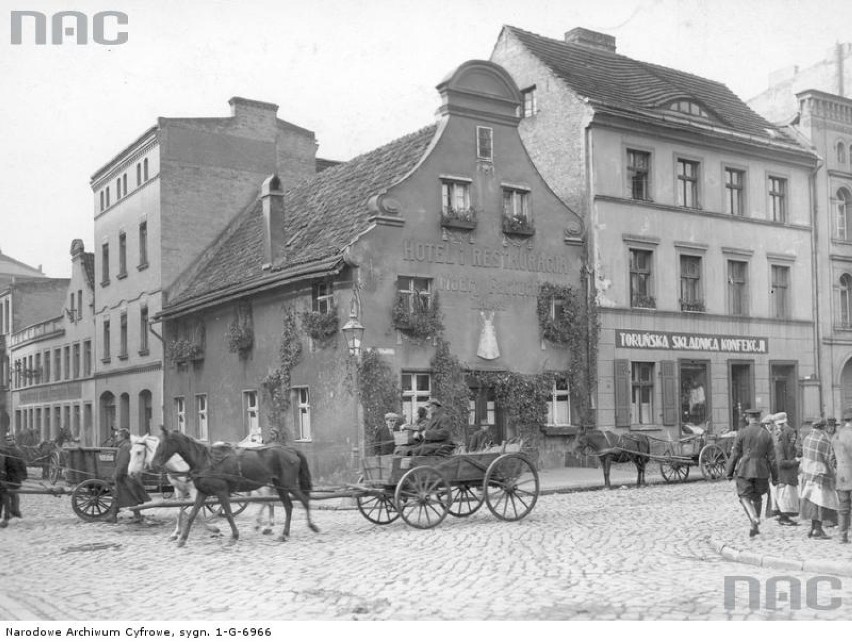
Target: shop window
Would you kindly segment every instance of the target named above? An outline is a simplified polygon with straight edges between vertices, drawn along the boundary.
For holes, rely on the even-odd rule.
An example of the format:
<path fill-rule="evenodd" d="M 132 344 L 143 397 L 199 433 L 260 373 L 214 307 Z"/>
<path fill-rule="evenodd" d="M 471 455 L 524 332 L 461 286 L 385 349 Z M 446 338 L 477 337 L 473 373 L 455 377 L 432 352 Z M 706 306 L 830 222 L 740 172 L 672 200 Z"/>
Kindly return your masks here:
<path fill-rule="evenodd" d="M 743 216 L 745 213 L 745 199 L 744 195 L 745 183 L 745 171 L 725 167 L 725 213 L 734 216 Z"/>
<path fill-rule="evenodd" d="M 681 255 L 680 260 L 680 303 L 682 311 L 702 312 L 705 310 L 703 297 L 702 278 L 702 258 L 698 256 Z"/>
<path fill-rule="evenodd" d="M 175 424 L 177 431 L 183 434 L 186 434 L 186 411 L 185 398 L 181 396 L 174 398 L 175 420 Z"/>
<path fill-rule="evenodd" d="M 769 186 L 769 200 L 770 218 L 773 222 L 784 223 L 787 219 L 787 179 L 771 176 L 768 178 Z"/>
<path fill-rule="evenodd" d="M 709 371 L 709 365 L 701 362 L 684 362 L 680 365 L 681 397 L 681 423 L 706 428 L 707 422 L 710 416 L 708 404 L 710 398 L 708 393 Z"/>
<path fill-rule="evenodd" d="M 728 296 L 729 314 L 736 316 L 745 316 L 749 314 L 748 297 L 748 262 L 733 260 L 728 260 Z"/>
<path fill-rule="evenodd" d="M 631 198 L 637 200 L 650 200 L 650 171 L 651 155 L 649 152 L 627 149 L 627 167 L 628 187 Z"/>
<path fill-rule="evenodd" d="M 477 160 L 493 161 L 493 129 L 489 127 L 476 126 L 477 144 Z"/>
<path fill-rule="evenodd" d="M 405 419 L 405 423 L 412 424 L 416 422 L 417 416 L 417 409 L 422 406 L 425 407 L 431 397 L 432 383 L 431 375 L 426 373 L 402 372 L 401 377 L 403 404 L 403 414 Z"/>
<path fill-rule="evenodd" d="M 554 382 L 546 402 L 547 406 L 547 425 L 560 426 L 572 425 L 572 420 L 571 414 L 572 408 L 570 394 L 567 378 L 563 377 L 557 377 Z"/>
<path fill-rule="evenodd" d="M 629 248 L 630 306 L 636 308 L 655 308 L 656 305 L 652 289 L 652 266 L 653 252 L 648 250 Z"/>
<path fill-rule="evenodd" d="M 206 394 L 199 394 L 195 396 L 196 404 L 196 409 L 198 433 L 197 438 L 202 441 L 208 441 L 209 438 L 208 433 L 208 398 Z"/>
<path fill-rule="evenodd" d="M 699 189 L 700 163 L 683 159 L 677 159 L 677 204 L 682 207 L 691 208 L 699 208 Z"/>
<path fill-rule="evenodd" d="M 312 437 L 311 428 L 311 410 L 309 392 L 309 387 L 295 387 L 292 389 L 293 399 L 293 406 L 295 414 L 296 440 L 301 441 L 311 441 Z"/>
<path fill-rule="evenodd" d="M 256 390 L 243 391 L 244 424 L 245 430 L 245 434 L 248 435 L 258 430 L 259 426 L 259 417 L 258 396 Z"/>
<path fill-rule="evenodd" d="M 771 286 L 770 293 L 772 314 L 775 319 L 788 319 L 790 314 L 789 303 L 790 299 L 789 288 L 789 278 L 790 268 L 787 266 L 771 265 Z"/>

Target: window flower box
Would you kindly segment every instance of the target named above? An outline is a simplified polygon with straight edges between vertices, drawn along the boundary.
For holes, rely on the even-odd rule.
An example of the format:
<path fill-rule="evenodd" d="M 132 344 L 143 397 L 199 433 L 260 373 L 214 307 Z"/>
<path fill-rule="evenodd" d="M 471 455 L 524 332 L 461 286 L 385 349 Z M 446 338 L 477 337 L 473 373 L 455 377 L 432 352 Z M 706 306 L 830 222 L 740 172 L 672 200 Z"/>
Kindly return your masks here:
<path fill-rule="evenodd" d="M 237 353 L 241 356 L 245 356 L 251 349 L 253 345 L 253 329 L 251 325 L 240 323 L 232 323 L 227 330 L 226 337 L 229 351 L 233 353 Z"/>
<path fill-rule="evenodd" d="M 703 301 L 685 301 L 681 300 L 681 310 L 691 312 L 705 312 L 705 305 Z"/>
<path fill-rule="evenodd" d="M 631 299 L 631 307 L 635 308 L 639 308 L 656 309 L 656 305 L 655 298 L 649 295 L 644 295 L 634 294 Z"/>
<path fill-rule="evenodd" d="M 472 230 L 476 227 L 477 221 L 476 212 L 474 208 L 462 209 L 445 209 L 441 214 L 441 226 L 445 228 L 468 230 Z"/>
<path fill-rule="evenodd" d="M 170 342 L 168 346 L 167 352 L 170 362 L 176 365 L 180 365 L 192 361 L 197 361 L 203 359 L 203 351 L 200 345 L 187 339 L 175 339 Z"/>
<path fill-rule="evenodd" d="M 528 217 L 520 215 L 514 215 L 512 216 L 504 216 L 502 221 L 503 231 L 506 234 L 518 236 L 533 236 L 535 229 L 531 221 Z"/>

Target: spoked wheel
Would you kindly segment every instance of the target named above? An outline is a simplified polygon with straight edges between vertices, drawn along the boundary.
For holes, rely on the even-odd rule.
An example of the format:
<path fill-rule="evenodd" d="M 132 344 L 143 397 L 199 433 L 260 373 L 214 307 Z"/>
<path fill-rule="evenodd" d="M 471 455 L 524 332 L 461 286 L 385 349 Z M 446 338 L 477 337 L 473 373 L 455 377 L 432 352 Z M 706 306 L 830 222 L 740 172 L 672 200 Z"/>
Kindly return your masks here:
<path fill-rule="evenodd" d="M 50 457 L 48 464 L 48 481 L 53 485 L 59 480 L 62 469 L 60 452 L 53 452 Z"/>
<path fill-rule="evenodd" d="M 248 507 L 248 502 L 242 502 L 235 498 L 242 496 L 242 493 L 234 493 L 231 497 L 231 507 L 232 515 L 236 516 L 243 512 Z M 209 503 L 205 502 L 204 509 L 216 516 L 223 517 L 225 516 L 224 508 L 217 502 Z"/>
<path fill-rule="evenodd" d="M 377 490 L 376 494 L 367 494 L 356 496 L 355 498 L 357 506 L 361 514 L 370 522 L 380 525 L 387 525 L 395 521 L 400 517 L 400 513 L 396 509 L 392 495 Z"/>
<path fill-rule="evenodd" d="M 666 459 L 660 462 L 660 472 L 666 482 L 670 483 L 684 481 L 689 477 L 689 467 L 687 464 L 679 463 L 674 459 L 674 456 L 670 449 L 667 449 L 663 455 Z"/>
<path fill-rule="evenodd" d="M 699 464 L 702 475 L 706 479 L 713 480 L 722 478 L 725 474 L 727 463 L 727 456 L 723 449 L 717 444 L 708 444 L 700 451 L 699 458 Z"/>
<path fill-rule="evenodd" d="M 498 518 L 505 521 L 517 521 L 522 519 L 532 511 L 538 499 L 540 487 L 539 476 L 533 463 L 524 455 L 517 453 L 507 453 L 495 459 L 487 469 L 484 480 L 485 492 L 485 501 L 492 513 Z"/>
<path fill-rule="evenodd" d="M 97 479 L 91 479 L 80 483 L 74 490 L 71 498 L 73 511 L 84 521 L 92 522 L 104 519 L 108 516 L 114 500 L 113 492 L 110 484 L 105 481 Z"/>
<path fill-rule="evenodd" d="M 406 523 L 416 528 L 427 529 L 438 525 L 446 516 L 452 500 L 452 492 L 446 479 L 437 469 L 427 466 L 420 466 L 410 470 L 402 477 L 397 485 L 394 500 L 395 506 Z"/>
<path fill-rule="evenodd" d="M 484 500 L 484 492 L 481 484 L 461 483 L 452 488 L 451 504 L 448 509 L 449 514 L 458 517 L 467 517 L 479 510 Z"/>

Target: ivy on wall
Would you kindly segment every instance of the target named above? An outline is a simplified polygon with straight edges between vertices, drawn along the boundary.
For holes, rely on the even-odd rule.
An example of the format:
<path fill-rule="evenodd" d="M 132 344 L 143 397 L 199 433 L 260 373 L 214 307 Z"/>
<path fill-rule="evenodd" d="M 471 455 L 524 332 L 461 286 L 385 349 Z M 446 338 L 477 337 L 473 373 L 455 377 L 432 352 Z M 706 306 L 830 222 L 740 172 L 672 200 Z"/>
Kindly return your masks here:
<path fill-rule="evenodd" d="M 391 367 L 375 348 L 363 351 L 358 368 L 358 381 L 361 405 L 363 410 L 363 425 L 366 437 L 365 442 L 369 442 L 373 429 L 384 424 L 384 415 L 389 412 L 395 412 L 400 413 L 402 408 L 402 395 L 398 378 Z M 371 454 L 368 446 L 367 453 Z"/>
<path fill-rule="evenodd" d="M 470 391 L 466 379 L 466 372 L 458 359 L 450 350 L 450 343 L 439 337 L 435 352 L 430 364 L 433 375 L 433 393 L 442 403 L 446 414 L 450 417 L 453 439 L 457 443 L 467 443 L 467 431 L 469 412 Z"/>
<path fill-rule="evenodd" d="M 339 326 L 338 313 L 338 309 L 336 305 L 332 305 L 327 312 L 322 312 L 310 310 L 303 311 L 301 314 L 301 321 L 304 331 L 315 341 L 321 345 L 325 345 L 331 341 L 331 339 L 337 336 Z"/>
<path fill-rule="evenodd" d="M 518 435 L 531 447 L 537 446 L 541 435 L 540 427 L 545 424 L 547 417 L 547 401 L 550 396 L 554 380 L 555 373 L 544 373 L 532 375 L 526 375 L 511 371 L 492 372 L 488 371 L 472 371 L 469 376 L 470 384 L 486 388 L 492 388 L 496 399 L 505 414 L 507 425 L 514 426 Z"/>
<path fill-rule="evenodd" d="M 298 364 L 301 359 L 303 347 L 298 335 L 295 314 L 291 307 L 284 310 L 279 350 L 279 365 L 261 381 L 261 388 L 264 392 L 269 402 L 270 408 L 268 415 L 271 425 L 280 431 L 284 430 L 284 414 L 290 407 L 290 391 L 292 370 Z M 289 435 L 283 433 L 286 441 L 289 441 Z"/>
<path fill-rule="evenodd" d="M 398 292 L 392 310 L 392 322 L 394 327 L 410 338 L 421 341 L 432 337 L 439 337 L 444 328 L 440 311 L 438 292 L 432 293 L 430 303 L 425 303 L 421 297 L 417 295 L 412 296 L 408 293 Z"/>
<path fill-rule="evenodd" d="M 252 348 L 254 338 L 253 329 L 251 325 L 239 321 L 235 321 L 228 325 L 226 332 L 226 339 L 229 351 L 233 353 L 238 353 L 241 358 L 245 358 Z"/>

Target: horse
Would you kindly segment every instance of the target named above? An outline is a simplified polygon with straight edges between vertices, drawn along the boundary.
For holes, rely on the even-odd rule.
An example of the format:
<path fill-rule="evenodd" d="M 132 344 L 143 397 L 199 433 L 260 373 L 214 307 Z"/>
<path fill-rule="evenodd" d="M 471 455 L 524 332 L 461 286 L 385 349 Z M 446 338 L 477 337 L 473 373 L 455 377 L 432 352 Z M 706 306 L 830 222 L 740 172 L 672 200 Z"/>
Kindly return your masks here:
<path fill-rule="evenodd" d="M 157 437 L 149 435 L 136 436 L 131 434 L 130 462 L 128 466 L 128 475 L 132 477 L 139 477 L 150 465 L 159 442 Z M 194 485 L 189 477 L 189 467 L 179 455 L 173 455 L 164 466 L 169 484 L 174 488 L 176 497 L 180 500 L 191 499 L 195 501 L 197 492 Z M 187 508 L 183 505 L 179 510 L 174 530 L 169 538 L 170 541 L 178 538 Z M 209 523 L 209 518 L 202 517 L 202 523 L 207 530 L 214 534 L 220 534 L 219 529 Z"/>
<path fill-rule="evenodd" d="M 274 526 L 274 506 L 272 502 L 265 502 L 260 504 L 256 516 L 254 529 L 265 535 L 272 534 Z M 262 429 L 259 427 L 250 432 L 248 436 L 235 445 L 239 448 L 260 448 L 263 444 Z M 273 492 L 272 488 L 268 486 L 264 486 L 255 491 L 251 491 L 248 495 L 255 496 L 271 496 Z M 266 511 L 268 518 L 264 527 L 263 523 L 263 516 Z"/>
<path fill-rule="evenodd" d="M 285 526 L 277 541 L 285 542 L 289 536 L 293 504 L 290 498 L 291 493 L 306 509 L 308 527 L 315 532 L 319 530 L 311 520 L 309 502 L 310 491 L 312 487 L 311 476 L 305 455 L 296 449 L 276 444 L 252 449 L 234 449 L 231 445 L 214 449 L 181 433 L 161 428 L 161 438 L 152 463 L 153 467 L 160 467 L 177 452 L 191 468 L 190 475 L 198 491 L 195 503 L 178 540 L 178 546 L 184 546 L 196 515 L 209 495 L 217 495 L 233 533 L 229 544 L 235 544 L 239 536 L 230 505 L 230 493 L 254 490 L 264 486 L 273 486 L 286 510 Z"/>
<path fill-rule="evenodd" d="M 69 428 L 62 426 L 59 430 L 56 440 L 48 440 L 38 441 L 39 432 L 34 429 L 26 429 L 19 434 L 18 446 L 23 453 L 28 466 L 42 466 L 42 479 L 48 479 L 50 475 L 50 469 L 54 452 L 59 460 L 55 463 L 57 467 L 57 477 L 61 475 L 65 464 L 65 458 L 62 446 L 66 443 L 78 443 L 79 439 L 75 439 Z"/>
<path fill-rule="evenodd" d="M 650 441 L 645 434 L 617 434 L 610 431 L 594 430 L 588 431 L 584 430 L 577 435 L 573 449 L 574 456 L 582 456 L 590 454 L 598 457 L 602 466 L 606 488 L 611 490 L 610 479 L 610 468 L 612 463 L 620 463 L 633 462 L 637 469 L 637 488 L 645 484 L 645 466 L 650 458 Z"/>

